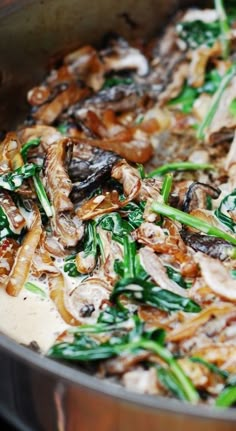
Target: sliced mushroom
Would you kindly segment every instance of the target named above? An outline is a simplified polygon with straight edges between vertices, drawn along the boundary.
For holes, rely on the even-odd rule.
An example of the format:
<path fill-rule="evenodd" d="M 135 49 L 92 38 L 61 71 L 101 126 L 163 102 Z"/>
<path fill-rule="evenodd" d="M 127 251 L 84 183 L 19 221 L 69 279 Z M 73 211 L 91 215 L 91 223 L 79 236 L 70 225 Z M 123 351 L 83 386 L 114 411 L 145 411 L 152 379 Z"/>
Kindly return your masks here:
<path fill-rule="evenodd" d="M 93 277 L 89 278 L 78 285 L 72 292 L 68 298 L 68 305 L 71 312 L 75 318 L 80 320 L 86 323 L 95 323 L 99 314 L 100 307 L 103 301 L 109 299 L 109 285 L 103 280 L 99 278 Z M 93 304 L 94 310 L 90 317 L 81 317 L 80 311 L 86 304 Z"/>
<path fill-rule="evenodd" d="M 67 247 L 72 247 L 76 246 L 79 241 L 83 236 L 84 232 L 84 227 L 81 220 L 77 216 L 72 214 L 69 212 L 62 212 L 55 215 L 52 220 L 52 227 L 57 238 L 62 246 Z"/>
<path fill-rule="evenodd" d="M 188 190 L 185 196 L 183 204 L 183 211 L 188 212 L 190 212 L 195 209 L 205 209 L 207 206 L 207 196 L 209 196 L 213 199 L 218 199 L 221 193 L 221 190 L 204 183 L 198 182 L 193 182 L 188 189 Z"/>
<path fill-rule="evenodd" d="M 124 191 L 125 195 L 129 197 L 132 196 L 132 199 L 140 201 L 145 201 L 149 199 L 156 199 L 159 197 L 162 183 L 158 180 L 154 179 L 147 179 L 141 180 L 138 170 L 129 165 L 125 160 L 120 160 L 114 167 L 112 171 L 112 177 L 119 181 L 123 186 Z"/>
<path fill-rule="evenodd" d="M 236 303 L 236 281 L 230 275 L 223 263 L 218 260 L 214 259 L 199 252 L 195 256 L 195 261 L 199 264 L 202 274 L 202 276 L 207 285 L 215 294 L 228 300 Z"/>
<path fill-rule="evenodd" d="M 160 94 L 159 101 L 160 99 L 161 104 L 164 104 L 170 100 L 173 99 L 179 95 L 188 76 L 189 71 L 189 67 L 188 63 L 184 62 L 182 64 L 180 63 L 177 67 L 173 74 L 173 79 L 167 87 L 164 92 Z"/>
<path fill-rule="evenodd" d="M 131 371 L 130 371 L 124 374 L 122 381 L 125 387 L 130 390 L 136 392 L 140 393 L 155 394 L 160 393 L 160 389 L 158 389 L 157 380 L 157 375 L 154 367 L 147 370 L 139 369 Z"/>
<path fill-rule="evenodd" d="M 98 91 L 102 86 L 104 82 L 105 67 L 98 54 L 96 50 L 90 45 L 86 45 L 71 53 L 64 57 L 64 62 L 67 66 L 68 71 L 80 79 L 85 81 L 85 83 L 95 91 Z"/>
<path fill-rule="evenodd" d="M 89 92 L 88 88 L 79 88 L 76 84 L 72 83 L 64 90 L 56 96 L 53 100 L 46 103 L 41 106 L 33 113 L 33 117 L 37 120 L 44 124 L 49 125 L 53 123 L 57 119 L 61 113 L 71 105 L 88 96 Z"/>
<path fill-rule="evenodd" d="M 195 50 L 191 51 L 191 62 L 189 68 L 189 74 L 188 81 L 191 86 L 196 87 L 200 87 L 204 85 L 207 65 L 209 61 L 212 57 L 218 57 L 221 53 L 221 46 L 218 40 L 212 47 L 202 46 Z"/>
<path fill-rule="evenodd" d="M 126 130 L 119 133 L 115 135 L 110 138 L 101 139 L 97 139 L 81 140 L 81 144 L 82 143 L 88 144 L 94 147 L 97 147 L 103 150 L 113 152 L 123 157 L 132 162 L 137 163 L 145 163 L 150 159 L 153 154 L 153 149 L 149 135 L 141 130 L 134 130 Z"/>
<path fill-rule="evenodd" d="M 134 84 L 130 85 L 119 84 L 119 85 L 109 88 L 104 89 L 95 94 L 88 98 L 84 101 L 79 103 L 74 106 L 70 107 L 68 111 L 68 115 L 72 115 L 76 118 L 85 118 L 89 110 L 99 113 L 106 109 L 110 109 L 114 112 L 120 112 L 130 111 L 137 108 L 141 103 L 142 100 L 139 93 L 137 88 Z"/>
<path fill-rule="evenodd" d="M 145 56 L 137 49 L 130 46 L 123 38 L 120 37 L 110 40 L 110 44 L 107 49 L 102 52 L 102 59 L 105 65 L 106 72 L 107 71 L 115 70 L 114 71 L 126 70 L 130 69 L 136 71 L 138 75 L 143 76 L 147 75 L 149 68 L 148 62 Z"/>
<path fill-rule="evenodd" d="M 198 252 L 198 251 L 208 255 L 214 258 L 220 259 L 222 261 L 228 258 L 233 250 L 233 246 L 225 240 L 207 235 L 203 235 L 199 233 L 191 233 L 184 229 L 181 232 L 181 236 L 185 243 L 194 250 Z"/>
<path fill-rule="evenodd" d="M 106 374 L 109 375 L 121 375 L 129 372 L 129 370 L 139 363 L 143 361 L 148 360 L 150 353 L 146 351 L 141 351 L 143 352 L 138 352 L 134 355 L 130 354 L 124 355 L 114 358 L 105 361 L 102 367 Z M 125 375 L 123 378 L 123 383 L 124 381 Z"/>
<path fill-rule="evenodd" d="M 178 295 L 184 296 L 188 296 L 186 289 L 182 288 L 168 277 L 166 270 L 161 260 L 152 250 L 147 247 L 143 247 L 145 248 L 141 248 L 139 254 L 141 258 L 141 262 L 143 266 L 146 271 L 151 277 L 159 287 L 170 291 Z"/>
<path fill-rule="evenodd" d="M 109 177 L 112 168 L 119 158 L 116 154 L 102 150 L 85 143 L 79 142 L 73 144 L 72 152 L 68 167 L 68 172 L 70 179 L 74 182 L 70 196 L 71 200 L 75 203 L 79 203 L 84 198 L 101 186 Z"/>
<path fill-rule="evenodd" d="M 42 145 L 43 154 L 46 149 L 48 149 L 49 146 L 55 142 L 61 139 L 62 139 L 62 134 L 55 128 L 51 126 L 49 126 L 37 124 L 37 125 L 31 127 L 27 127 L 22 129 L 19 131 L 19 135 L 23 143 L 25 143 L 31 140 L 35 139 L 40 138 L 40 145 Z M 37 152 L 39 151 L 38 149 Z"/>

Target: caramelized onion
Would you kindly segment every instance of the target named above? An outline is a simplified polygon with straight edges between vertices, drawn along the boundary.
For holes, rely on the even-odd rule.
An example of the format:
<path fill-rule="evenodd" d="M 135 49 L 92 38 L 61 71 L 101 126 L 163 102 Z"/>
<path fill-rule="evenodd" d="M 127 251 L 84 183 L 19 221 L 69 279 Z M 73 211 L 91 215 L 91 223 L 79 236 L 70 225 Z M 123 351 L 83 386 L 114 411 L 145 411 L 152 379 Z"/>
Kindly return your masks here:
<path fill-rule="evenodd" d="M 147 134 L 139 130 L 133 131 L 131 134 L 131 131 L 127 130 L 116 135 L 111 138 L 103 139 L 91 139 L 87 142 L 92 146 L 97 147 L 107 151 L 112 151 L 118 154 L 131 162 L 136 163 L 145 163 L 152 157 L 153 153 L 153 148 L 150 140 Z"/>
<path fill-rule="evenodd" d="M 50 145 L 48 149 L 46 161 L 45 175 L 45 179 L 49 195 L 55 209 L 57 213 L 60 212 L 73 210 L 73 205 L 70 199 L 69 200 L 69 195 L 72 189 L 72 184 L 66 171 L 64 166 L 64 162 L 66 151 L 66 146 L 70 143 L 70 139 L 64 138 Z"/>
<path fill-rule="evenodd" d="M 7 279 L 8 275 L 9 275 L 14 264 L 15 259 L 17 251 L 19 247 L 19 244 L 14 240 L 10 238 L 5 238 L 2 242 L 0 246 L 0 283 L 2 287 Z"/>
<path fill-rule="evenodd" d="M 17 296 L 20 292 L 24 285 L 27 280 L 29 273 L 34 254 L 39 242 L 42 231 L 41 220 L 40 214 L 37 208 L 34 207 L 32 216 L 33 218 L 29 230 L 25 236 L 22 244 L 19 249 L 11 272 L 6 286 L 6 290 L 9 295 L 13 296 Z"/>
<path fill-rule="evenodd" d="M 170 332 L 167 336 L 167 341 L 177 342 L 186 338 L 192 337 L 196 332 L 198 328 L 202 326 L 212 318 L 212 316 L 222 316 L 228 313 L 236 310 L 235 306 L 232 304 L 223 303 L 218 305 L 217 304 L 213 304 L 207 307 L 191 319 L 187 319 L 184 323 L 177 328 Z"/>
<path fill-rule="evenodd" d="M 44 124 L 49 125 L 53 123 L 62 112 L 72 104 L 76 103 L 79 100 L 85 98 L 89 94 L 89 90 L 85 88 L 79 88 L 76 84 L 72 83 L 68 88 L 60 93 L 51 101 L 40 106 L 34 115 L 36 119 Z"/>
<path fill-rule="evenodd" d="M 56 306 L 59 313 L 63 319 L 66 323 L 72 326 L 77 326 L 81 323 L 76 319 L 75 319 L 67 309 L 65 305 L 65 282 L 62 274 L 60 273 L 55 275 L 51 275 L 48 277 L 50 296 L 51 300 L 52 299 Z"/>

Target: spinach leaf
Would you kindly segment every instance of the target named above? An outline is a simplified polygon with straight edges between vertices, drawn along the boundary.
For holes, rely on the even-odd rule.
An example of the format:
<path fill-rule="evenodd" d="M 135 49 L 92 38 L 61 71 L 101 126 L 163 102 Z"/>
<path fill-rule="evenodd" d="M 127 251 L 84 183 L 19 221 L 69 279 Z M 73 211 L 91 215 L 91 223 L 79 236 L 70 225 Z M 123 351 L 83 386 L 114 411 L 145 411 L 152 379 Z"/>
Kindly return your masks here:
<path fill-rule="evenodd" d="M 197 402 L 199 398 L 198 394 L 192 383 L 172 355 L 170 351 L 165 348 L 162 344 L 162 337 L 160 344 L 158 341 L 158 331 L 153 331 L 154 337 L 152 340 L 152 332 L 146 333 L 144 329 L 144 325 L 137 316 L 133 316 L 134 328 L 130 331 L 121 336 L 113 334 L 107 341 L 100 343 L 95 339 L 88 335 L 79 333 L 75 334 L 73 342 L 63 342 L 55 345 L 49 350 L 48 355 L 55 358 L 72 360 L 73 361 L 96 361 L 106 359 L 124 354 L 135 354 L 141 350 L 146 350 L 154 353 L 160 357 L 167 364 L 174 378 L 175 386 L 179 385 L 179 390 L 185 394 L 185 399 L 192 402 Z M 81 332 L 81 326 L 76 329 Z M 161 338 L 163 335 L 163 331 L 161 331 Z"/>
<path fill-rule="evenodd" d="M 213 206 L 212 205 L 212 200 L 211 196 L 207 195 L 206 198 L 206 209 L 211 211 Z"/>
<path fill-rule="evenodd" d="M 221 31 L 220 25 L 219 21 L 211 22 L 207 23 L 200 20 L 192 21 L 181 22 L 177 24 L 176 28 L 178 35 L 182 40 L 186 42 L 187 46 L 191 49 L 195 49 L 202 45 L 206 45 L 207 46 L 212 47 L 217 39 L 220 37 Z"/>
<path fill-rule="evenodd" d="M 226 0 L 225 3 L 225 7 L 227 14 L 228 19 L 230 24 L 232 25 L 235 22 L 236 18 L 236 13 L 235 0 Z"/>
<path fill-rule="evenodd" d="M 222 201 L 219 207 L 215 210 L 215 214 L 216 216 L 220 221 L 222 223 L 228 227 L 231 231 L 235 233 L 236 229 L 235 228 L 236 224 L 232 218 L 230 217 L 229 212 L 234 211 L 236 210 L 236 188 L 232 193 L 226 196 Z"/>
<path fill-rule="evenodd" d="M 142 115 L 138 115 L 138 116 L 135 121 L 135 124 L 138 125 L 142 123 L 144 119 L 144 116 Z M 140 175 L 142 179 L 141 171 L 140 174 Z M 141 164 L 140 166 L 142 166 Z"/>
<path fill-rule="evenodd" d="M 183 389 L 175 376 L 171 370 L 167 368 L 161 367 L 157 367 L 157 374 L 158 378 L 164 387 L 171 393 L 175 395 L 178 399 L 183 400 L 187 400 L 186 395 Z"/>
<path fill-rule="evenodd" d="M 95 257 L 97 256 L 97 247 L 98 245 L 97 240 L 96 223 L 93 221 L 89 221 L 86 225 L 85 234 L 84 249 L 85 256 L 92 255 Z"/>
<path fill-rule="evenodd" d="M 64 268 L 64 272 L 65 272 L 69 275 L 67 276 L 73 277 L 77 277 L 82 275 L 78 272 L 75 262 L 75 261 L 71 260 L 73 261 L 69 261 L 65 263 Z"/>
<path fill-rule="evenodd" d="M 57 130 L 63 135 L 66 135 L 69 127 L 70 126 L 66 123 L 62 123 L 57 126 Z"/>
<path fill-rule="evenodd" d="M 215 93 L 217 90 L 222 78 L 219 73 L 217 69 L 212 69 L 212 70 L 206 73 L 205 82 L 202 87 L 200 87 L 196 89 L 198 94 L 199 95 L 203 93 L 211 94 L 211 95 Z"/>
<path fill-rule="evenodd" d="M 168 277 L 178 284 L 182 287 L 186 289 L 190 288 L 192 285 L 192 283 L 190 282 L 186 282 L 180 273 L 177 271 L 172 267 L 167 266 L 165 267 L 167 272 Z"/>
<path fill-rule="evenodd" d="M 123 241 L 124 253 L 124 257 L 123 262 L 116 261 L 115 267 L 114 268 L 119 275 L 123 278 L 123 277 L 128 278 L 136 277 L 144 280 L 148 278 L 149 277 L 147 273 L 141 265 L 139 256 L 136 253 L 136 242 L 132 240 L 129 236 L 124 236 Z"/>
<path fill-rule="evenodd" d="M 123 238 L 124 252 L 124 259 L 123 263 L 124 273 L 124 277 L 134 277 L 135 275 L 135 265 L 136 247 L 136 243 L 127 236 Z"/>
<path fill-rule="evenodd" d="M 161 191 L 161 195 L 163 199 L 163 201 L 166 205 L 168 202 L 171 191 L 173 182 L 173 175 L 170 173 L 169 173 L 165 175 L 162 186 Z"/>
<path fill-rule="evenodd" d="M 30 163 L 26 163 L 26 164 L 19 168 L 14 171 L 1 175 L 0 176 L 0 187 L 7 190 L 12 191 L 16 190 L 17 189 L 22 185 L 24 180 L 34 176 L 41 169 L 38 165 Z"/>
<path fill-rule="evenodd" d="M 99 316 L 97 321 L 98 323 L 111 324 L 118 324 L 122 322 L 127 320 L 129 318 L 129 314 L 127 310 L 120 310 L 115 307 L 107 306 L 104 311 L 101 312 Z"/>
<path fill-rule="evenodd" d="M 40 203 L 47 217 L 52 217 L 53 213 L 51 206 L 51 205 L 47 196 L 47 194 L 38 172 L 35 172 L 33 179 L 35 190 Z"/>
<path fill-rule="evenodd" d="M 139 255 L 136 254 L 135 256 L 133 255 L 134 262 L 132 264 L 132 268 L 134 268 L 134 270 L 135 276 L 143 280 L 147 280 L 149 277 L 149 275 L 144 269 L 140 262 L 140 258 Z M 114 270 L 122 279 L 124 276 L 124 261 L 120 261 L 116 259 L 114 263 Z"/>
<path fill-rule="evenodd" d="M 49 354 L 51 357 L 81 361 L 91 361 L 105 359 L 120 355 L 124 352 L 130 353 L 135 352 L 139 349 L 138 340 L 143 327 L 138 320 L 137 323 L 132 331 L 128 332 L 121 336 L 111 335 L 108 341 L 101 343 L 87 335 L 86 332 L 95 332 L 93 333 L 106 332 L 110 328 L 107 324 L 93 325 L 84 325 L 75 329 L 75 335 L 73 343 L 60 343 L 55 345 L 50 349 Z M 111 329 L 115 330 L 117 325 L 114 325 Z M 83 330 L 86 331 L 83 335 Z"/>
<path fill-rule="evenodd" d="M 229 111 L 232 116 L 236 116 L 236 99 L 233 99 L 229 107 Z"/>
<path fill-rule="evenodd" d="M 169 291 L 158 287 L 152 283 L 135 277 L 133 278 L 124 278 L 116 283 L 110 297 L 111 302 L 117 303 L 120 295 L 125 295 L 143 304 L 150 305 L 159 309 L 166 311 L 176 311 L 181 310 L 186 312 L 197 313 L 201 311 L 201 307 L 195 302 L 188 298 L 181 296 Z"/>
<path fill-rule="evenodd" d="M 225 379 L 227 379 L 229 375 L 230 374 L 226 371 L 221 369 L 215 365 L 211 363 L 210 363 L 202 358 L 198 357 L 192 357 L 189 359 L 193 362 L 201 364 L 205 366 L 212 372 L 216 374 Z"/>
<path fill-rule="evenodd" d="M 26 282 L 24 285 L 25 288 L 29 291 L 33 293 L 37 294 L 42 297 L 45 298 L 46 298 L 46 294 L 44 290 L 33 283 L 31 282 Z"/>
<path fill-rule="evenodd" d="M 234 270 L 231 270 L 231 277 L 234 279 L 236 279 L 236 269 L 232 269 Z"/>
<path fill-rule="evenodd" d="M 230 49 L 230 28 L 228 19 L 224 5 L 224 0 L 214 0 L 215 10 L 216 8 L 217 16 L 219 17 L 220 31 L 220 38 L 222 50 L 222 55 L 225 60 L 229 57 Z"/>
<path fill-rule="evenodd" d="M 95 341 L 81 336 L 76 342 L 70 343 L 60 343 L 55 345 L 50 349 L 49 354 L 51 357 L 63 359 L 67 359 L 75 361 L 92 361 L 96 360 L 107 359 L 120 354 L 127 349 L 127 345 L 112 344 L 108 342 L 100 344 L 95 342 Z"/>
<path fill-rule="evenodd" d="M 128 221 L 133 230 L 137 228 L 141 225 L 144 220 L 143 217 L 143 213 L 145 208 L 146 202 L 140 202 L 139 205 L 133 202 L 129 202 L 123 209 L 123 211 L 125 211 L 127 213 Z"/>
<path fill-rule="evenodd" d="M 235 75 L 236 73 L 236 63 L 233 63 L 231 67 L 230 67 L 222 78 L 217 90 L 214 95 L 212 99 L 210 107 L 205 116 L 205 117 L 199 126 L 197 132 L 197 138 L 200 139 L 204 139 L 205 137 L 205 133 L 206 129 L 210 126 L 213 120 L 222 97 L 226 89 Z"/>
<path fill-rule="evenodd" d="M 143 222 L 144 221 L 143 216 L 143 210 L 139 207 L 133 210 L 134 211 L 129 212 L 128 217 L 129 224 L 131 225 L 133 229 L 135 229 L 139 227 Z"/>
<path fill-rule="evenodd" d="M 105 215 L 99 218 L 100 219 L 96 222 L 105 230 L 110 231 L 115 235 L 123 237 L 124 235 L 128 235 L 133 229 L 131 225 L 125 220 L 121 217 L 119 213 L 114 212 Z"/>
<path fill-rule="evenodd" d="M 137 168 L 141 179 L 144 179 L 145 177 L 145 172 L 143 164 L 137 163 Z"/>
<path fill-rule="evenodd" d="M 2 208 L 0 206 L 0 240 L 1 240 L 9 236 L 14 238 L 15 236 L 15 234 L 11 231 L 8 219 Z"/>
<path fill-rule="evenodd" d="M 173 220 L 175 220 L 185 225 L 190 226 L 196 229 L 209 235 L 215 236 L 215 237 L 223 239 L 236 246 L 236 238 L 224 231 L 218 228 L 211 225 L 211 224 L 197 218 L 197 217 L 193 216 L 175 208 L 165 204 L 161 204 L 161 203 L 157 201 L 153 203 L 152 208 L 153 211 L 159 214 L 167 217 Z"/>
<path fill-rule="evenodd" d="M 226 387 L 220 394 L 217 398 L 215 404 L 217 407 L 226 408 L 231 406 L 235 404 L 236 402 L 236 386 L 231 386 L 233 387 Z"/>
<path fill-rule="evenodd" d="M 146 279 L 150 278 L 149 274 L 147 273 L 141 264 L 140 260 L 140 256 L 137 254 L 136 253 L 135 260 L 135 276 L 142 280 L 148 280 Z"/>
<path fill-rule="evenodd" d="M 222 79 L 217 69 L 213 69 L 206 74 L 205 82 L 202 87 L 195 88 L 191 87 L 186 82 L 182 90 L 178 96 L 168 102 L 168 106 L 177 106 L 184 113 L 189 114 L 192 110 L 195 100 L 203 93 L 205 93 L 213 95 L 217 90 Z"/>
<path fill-rule="evenodd" d="M 191 171 L 206 170 L 214 170 L 214 166 L 210 164 L 205 164 L 189 162 L 174 162 L 172 163 L 168 163 L 159 167 L 148 173 L 147 178 L 152 178 L 156 176 L 162 176 L 167 174 L 171 172 Z"/>
<path fill-rule="evenodd" d="M 145 329 L 145 333 L 144 335 L 146 339 L 149 339 L 156 342 L 157 343 L 161 346 L 164 347 L 165 345 L 166 332 L 163 328 L 159 328 L 157 329 L 153 329 L 149 330 Z"/>
<path fill-rule="evenodd" d="M 191 87 L 186 84 L 185 85 L 180 94 L 175 98 L 169 101 L 168 104 L 170 106 L 174 106 L 174 105 L 178 106 L 180 110 L 184 113 L 188 114 L 192 111 L 193 105 L 198 95 L 197 89 Z"/>
<path fill-rule="evenodd" d="M 132 78 L 128 77 L 122 77 L 114 76 L 106 79 L 104 84 L 103 85 L 102 89 L 111 88 L 115 86 L 122 85 L 130 85 L 134 82 Z"/>
<path fill-rule="evenodd" d="M 20 152 L 23 159 L 24 163 L 26 163 L 28 154 L 28 151 L 32 148 L 39 146 L 41 138 L 36 138 L 28 141 L 23 145 Z"/>
<path fill-rule="evenodd" d="M 122 278 L 124 277 L 124 262 L 117 259 L 114 262 L 114 270 L 116 273 L 117 274 Z"/>

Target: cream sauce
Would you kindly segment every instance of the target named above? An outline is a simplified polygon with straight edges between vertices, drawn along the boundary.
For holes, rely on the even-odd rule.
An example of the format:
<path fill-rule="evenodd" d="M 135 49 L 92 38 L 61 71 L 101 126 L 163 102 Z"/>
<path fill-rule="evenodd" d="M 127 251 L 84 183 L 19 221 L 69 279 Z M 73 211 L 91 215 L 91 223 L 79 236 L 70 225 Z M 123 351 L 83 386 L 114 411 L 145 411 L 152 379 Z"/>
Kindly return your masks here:
<path fill-rule="evenodd" d="M 59 334 L 65 330 L 68 326 L 60 316 L 53 303 L 49 298 L 43 298 L 39 295 L 28 291 L 24 288 L 20 293 L 18 297 L 14 297 L 10 296 L 5 292 L 4 288 L 0 288 L 1 317 L 0 322 L 0 331 L 19 342 L 27 345 L 33 341 L 37 342 L 42 352 L 46 353 L 50 347 L 54 344 L 55 340 Z M 43 289 L 39 282 L 36 284 Z"/>

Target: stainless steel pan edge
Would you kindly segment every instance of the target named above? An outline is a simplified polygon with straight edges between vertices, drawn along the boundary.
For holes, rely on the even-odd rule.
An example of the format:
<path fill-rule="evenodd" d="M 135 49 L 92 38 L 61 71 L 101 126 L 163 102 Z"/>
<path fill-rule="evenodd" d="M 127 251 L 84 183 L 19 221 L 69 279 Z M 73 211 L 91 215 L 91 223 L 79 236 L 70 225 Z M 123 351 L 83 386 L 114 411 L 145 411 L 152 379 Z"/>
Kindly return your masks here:
<path fill-rule="evenodd" d="M 126 431 L 142 430 L 148 425 L 149 430 L 161 431 L 168 427 L 173 426 L 176 431 L 184 430 L 219 431 L 235 431 L 236 414 L 235 410 L 223 411 L 217 410 L 206 407 L 196 407 L 173 400 L 160 397 L 144 396 L 128 392 L 113 384 L 98 379 L 60 363 L 53 361 L 11 341 L 5 336 L 0 336 L 1 353 L 0 360 L 0 377 L 1 381 L 0 404 L 0 410 L 11 420 L 20 419 L 22 425 L 31 430 L 45 430 L 92 431 L 96 430 L 111 431 Z"/>
<path fill-rule="evenodd" d="M 195 407 L 169 399 L 143 396 L 127 392 L 113 384 L 105 382 L 39 355 L 1 335 L 0 340 L 0 411 L 21 430 L 44 431 L 122 431 L 140 431 L 147 428 L 151 431 L 161 431 L 171 427 L 178 431 L 186 430 L 195 431 L 235 431 L 236 415 L 235 410 L 221 411 L 203 407 Z M 180 3 L 196 5 L 200 2 L 169 0 L 162 1 L 154 0 L 139 1 L 127 0 L 114 1 L 100 0 L 75 1 L 51 0 L 43 1 L 25 0 L 21 2 L 13 1 L 5 1 L 0 4 L 0 52 L 1 56 L 0 71 L 1 80 L 0 91 L 0 127 L 8 127 L 21 118 L 25 111 L 24 97 L 27 89 L 41 79 L 51 56 L 57 56 L 81 43 L 89 42 L 98 43 L 104 33 L 110 30 L 116 30 L 131 38 L 138 35 L 151 35 L 164 24 L 167 18 Z M 123 18 L 125 11 L 137 22 L 137 28 L 131 29 Z"/>

